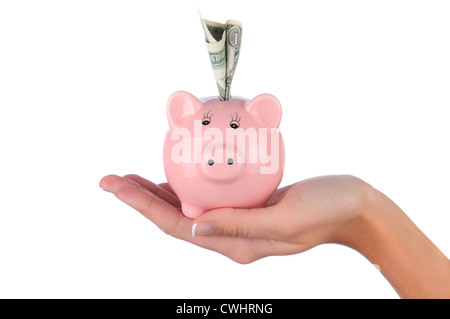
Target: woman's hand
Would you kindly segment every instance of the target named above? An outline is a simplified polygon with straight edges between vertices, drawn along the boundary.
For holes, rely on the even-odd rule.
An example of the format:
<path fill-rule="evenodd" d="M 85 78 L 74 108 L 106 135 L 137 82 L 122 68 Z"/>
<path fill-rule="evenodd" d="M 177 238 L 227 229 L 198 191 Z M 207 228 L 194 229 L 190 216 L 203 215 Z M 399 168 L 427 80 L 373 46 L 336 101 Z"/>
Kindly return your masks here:
<path fill-rule="evenodd" d="M 268 202 L 267 207 L 250 209 L 230 208 L 216 209 L 205 213 L 194 219 L 187 218 L 180 212 L 180 202 L 167 183 L 157 185 L 136 175 L 128 175 L 124 177 L 110 175 L 103 178 L 99 184 L 102 188 L 113 193 L 120 199 L 140 212 L 168 234 L 220 253 L 239 263 L 249 263 L 266 256 L 294 254 L 301 252 L 323 243 L 332 242 L 349 243 L 354 234 L 349 230 L 359 222 L 367 204 L 371 188 L 368 184 L 353 176 L 328 176 L 309 179 L 277 190 Z"/>
<path fill-rule="evenodd" d="M 249 263 L 261 258 L 272 255 L 283 255 L 299 253 L 324 243 L 338 243 L 346 245 L 358 251 L 378 267 L 400 296 L 406 298 L 450 298 L 450 261 L 417 227 L 396 204 L 387 197 L 363 181 L 353 176 L 326 176 L 309 179 L 277 190 L 264 208 L 243 209 L 239 208 L 221 208 L 206 212 L 195 219 L 186 218 L 180 210 L 181 202 L 167 183 L 157 185 L 136 175 L 128 175 L 124 177 L 110 175 L 105 177 L 99 182 L 101 187 L 140 212 L 168 234 L 222 254 L 239 263 Z"/>

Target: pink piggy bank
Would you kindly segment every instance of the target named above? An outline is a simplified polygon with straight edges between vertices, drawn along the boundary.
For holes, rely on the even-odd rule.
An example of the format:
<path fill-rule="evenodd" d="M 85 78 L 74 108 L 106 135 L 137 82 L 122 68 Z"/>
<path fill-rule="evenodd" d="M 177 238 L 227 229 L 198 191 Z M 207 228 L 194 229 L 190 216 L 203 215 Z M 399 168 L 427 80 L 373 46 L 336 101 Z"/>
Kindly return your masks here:
<path fill-rule="evenodd" d="M 167 106 L 167 115 L 170 129 L 166 136 L 164 147 L 164 164 L 166 177 L 170 185 L 181 201 L 183 214 L 193 219 L 208 210 L 224 207 L 248 208 L 263 207 L 281 182 L 284 166 L 284 144 L 278 128 L 281 120 L 281 105 L 274 96 L 267 94 L 260 95 L 249 101 L 243 98 L 233 98 L 228 101 L 222 101 L 215 97 L 199 99 L 187 92 L 177 91 L 170 97 Z"/>

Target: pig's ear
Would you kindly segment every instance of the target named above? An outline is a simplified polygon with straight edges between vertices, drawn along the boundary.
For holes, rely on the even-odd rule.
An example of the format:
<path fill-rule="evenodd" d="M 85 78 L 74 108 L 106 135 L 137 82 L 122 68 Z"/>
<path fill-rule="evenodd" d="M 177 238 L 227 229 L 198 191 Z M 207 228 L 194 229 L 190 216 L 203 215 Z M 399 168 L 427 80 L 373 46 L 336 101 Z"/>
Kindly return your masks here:
<path fill-rule="evenodd" d="M 177 91 L 171 95 L 168 101 L 167 106 L 167 116 L 170 128 L 173 129 L 180 126 L 183 119 L 196 113 L 201 108 L 203 103 L 193 95 L 187 92 L 181 91 Z"/>
<path fill-rule="evenodd" d="M 280 124 L 282 111 L 281 110 L 281 105 L 278 99 L 274 96 L 270 94 L 261 94 L 253 99 L 247 103 L 245 107 L 248 112 L 253 115 L 259 118 L 270 128 L 278 128 Z"/>

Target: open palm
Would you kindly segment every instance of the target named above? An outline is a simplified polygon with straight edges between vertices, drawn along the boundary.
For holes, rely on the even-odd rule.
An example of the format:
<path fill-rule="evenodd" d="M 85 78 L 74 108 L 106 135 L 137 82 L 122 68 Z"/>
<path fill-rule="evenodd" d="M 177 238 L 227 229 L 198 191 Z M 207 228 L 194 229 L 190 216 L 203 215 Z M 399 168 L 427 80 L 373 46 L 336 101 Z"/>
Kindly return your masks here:
<path fill-rule="evenodd" d="M 315 246 L 327 242 L 345 242 L 345 235 L 352 220 L 357 218 L 363 202 L 365 182 L 351 176 L 327 176 L 310 179 L 277 190 L 269 200 L 266 207 L 249 209 L 233 208 L 220 208 L 205 213 L 195 219 L 188 218 L 182 214 L 180 200 L 167 183 L 156 184 L 137 175 L 127 175 L 123 177 L 108 174 L 100 182 L 100 187 L 115 194 L 117 198 L 134 208 L 154 223 L 167 234 L 220 253 L 239 263 L 249 263 L 261 258 L 272 255 L 284 255 L 302 252 Z"/>

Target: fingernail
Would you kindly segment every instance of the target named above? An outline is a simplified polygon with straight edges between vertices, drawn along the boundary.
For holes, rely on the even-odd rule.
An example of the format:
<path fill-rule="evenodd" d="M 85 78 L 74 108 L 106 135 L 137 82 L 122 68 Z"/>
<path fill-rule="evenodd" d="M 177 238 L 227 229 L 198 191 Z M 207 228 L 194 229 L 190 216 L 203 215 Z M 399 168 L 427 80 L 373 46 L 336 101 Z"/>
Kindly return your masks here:
<path fill-rule="evenodd" d="M 212 224 L 208 223 L 197 223 L 192 226 L 192 237 L 201 236 L 212 234 L 214 229 L 213 228 Z"/>

